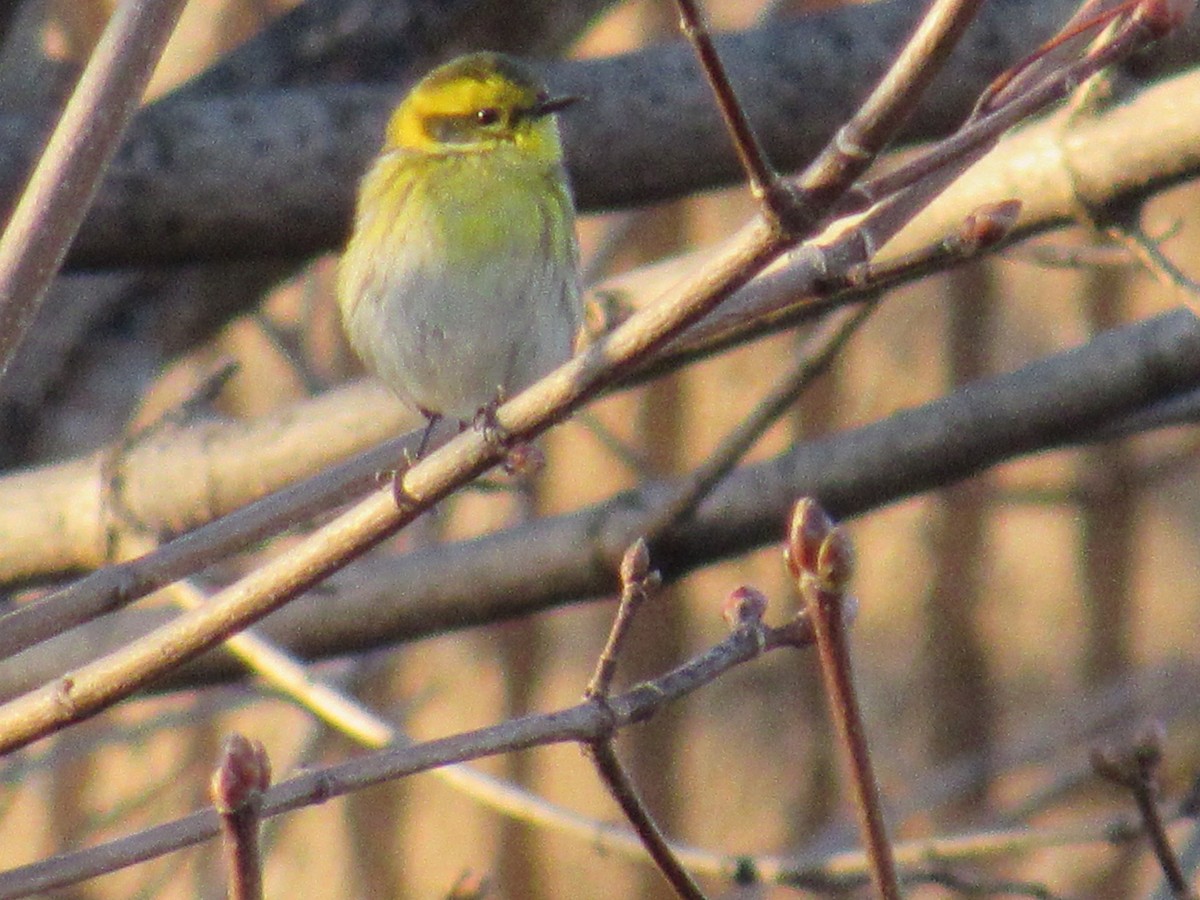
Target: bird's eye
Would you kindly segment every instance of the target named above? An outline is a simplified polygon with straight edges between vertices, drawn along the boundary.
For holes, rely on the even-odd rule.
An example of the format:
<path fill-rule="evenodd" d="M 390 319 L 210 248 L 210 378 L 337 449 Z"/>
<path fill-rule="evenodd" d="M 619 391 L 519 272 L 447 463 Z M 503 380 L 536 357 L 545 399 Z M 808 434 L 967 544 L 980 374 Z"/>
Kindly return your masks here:
<path fill-rule="evenodd" d="M 489 126 L 497 123 L 501 118 L 499 109 L 489 107 L 478 110 L 475 115 L 477 121 L 480 125 Z"/>

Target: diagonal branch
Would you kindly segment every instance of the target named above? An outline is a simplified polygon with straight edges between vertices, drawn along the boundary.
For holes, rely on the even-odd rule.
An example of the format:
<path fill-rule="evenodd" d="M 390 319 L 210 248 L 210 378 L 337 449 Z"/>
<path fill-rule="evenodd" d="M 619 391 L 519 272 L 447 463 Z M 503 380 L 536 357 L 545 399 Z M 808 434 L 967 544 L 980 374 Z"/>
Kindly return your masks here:
<path fill-rule="evenodd" d="M 1200 320 L 1182 309 L 1102 334 L 1085 345 L 1036 362 L 1014 372 L 974 383 L 948 396 L 852 431 L 808 442 L 767 461 L 736 470 L 686 522 L 664 534 L 656 544 L 656 564 L 670 581 L 695 569 L 780 539 L 782 524 L 793 497 L 811 494 L 837 517 L 851 517 L 910 495 L 950 484 L 1014 457 L 1126 433 L 1122 421 L 1142 429 L 1196 417 L 1195 403 L 1176 412 L 1183 398 L 1200 393 Z M 488 535 L 395 558 L 326 585 L 322 593 L 269 619 L 263 626 L 272 638 L 308 658 L 338 654 L 520 616 L 614 591 L 610 560 L 619 559 L 630 538 L 654 517 L 663 501 L 681 491 L 678 481 L 653 481 L 591 507 Z M 140 611 L 118 616 L 82 637 L 72 633 L 0 665 L 4 695 L 31 689 L 100 652 L 114 652 L 133 634 L 163 623 L 163 613 Z M 214 656 L 198 671 L 208 678 L 231 678 L 240 673 Z M 164 683 L 192 684 L 196 670 Z M 395 602 L 397 586 L 403 586 L 403 602 Z M 1164 420 L 1151 414 L 1160 409 L 1172 417 Z"/>
<path fill-rule="evenodd" d="M 136 108 L 184 4 L 182 0 L 131 0 L 117 7 L 93 53 L 0 240 L 0 378 L 34 318 L 48 285 L 58 270 L 100 184 L 100 180 Z"/>
<path fill-rule="evenodd" d="M 708 684 L 736 666 L 781 647 L 799 648 L 811 644 L 811 632 L 801 616 L 777 628 L 761 625 L 736 629 L 717 645 L 658 678 L 611 697 L 603 713 L 592 700 L 549 714 L 530 715 L 483 729 L 416 745 L 379 751 L 340 764 L 298 774 L 274 786 L 263 795 L 261 814 L 266 819 L 390 780 L 493 754 L 564 742 L 587 742 L 630 724 L 646 720 L 664 706 Z M 47 860 L 0 873 L 0 900 L 50 890 L 210 839 L 218 833 L 218 818 L 211 809 L 109 844 Z"/>

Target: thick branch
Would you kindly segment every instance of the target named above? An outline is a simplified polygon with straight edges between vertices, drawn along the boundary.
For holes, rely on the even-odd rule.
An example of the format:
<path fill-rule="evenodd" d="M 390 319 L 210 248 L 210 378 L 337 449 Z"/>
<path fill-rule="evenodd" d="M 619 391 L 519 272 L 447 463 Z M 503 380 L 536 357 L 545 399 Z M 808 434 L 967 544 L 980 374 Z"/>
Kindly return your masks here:
<path fill-rule="evenodd" d="M 72 253 L 73 265 L 108 266 L 150 261 L 276 255 L 301 256 L 341 245 L 348 224 L 354 188 L 368 158 L 375 152 L 384 119 L 399 93 L 399 87 L 328 86 L 203 99 L 168 98 L 138 117 Z M 736 163 L 688 47 L 677 42 L 617 58 L 553 64 L 546 71 L 555 88 L 588 96 L 588 114 L 563 117 L 572 176 L 584 210 L 646 203 L 725 183 L 737 176 Z M 812 157 L 868 91 L 926 4 L 918 0 L 883 0 L 718 38 L 718 47 L 770 157 L 786 170 Z M 939 136 L 964 118 L 984 84 L 1069 17 L 1074 0 L 1013 0 L 1005 5 L 987 4 L 927 101 L 912 119 L 909 137 Z M 0 173 L 24 172 L 33 152 L 33 122 L 0 119 Z M 1180 39 L 1194 60 L 1200 41 L 1195 31 Z M 0 194 L 11 194 L 15 186 L 0 184 Z"/>
<path fill-rule="evenodd" d="M 406 78 L 458 53 L 481 49 L 540 55 L 557 55 L 577 38 L 582 25 L 613 4 L 613 0 L 588 0 L 566 4 L 553 0 L 531 0 L 499 6 L 490 0 L 305 0 L 189 83 L 178 93 L 192 97 L 222 95 L 333 82 L 377 82 Z"/>
<path fill-rule="evenodd" d="M 955 183 L 884 250 L 884 254 L 911 252 L 952 232 L 974 209 L 1009 198 L 1020 200 L 1023 209 L 1019 229 L 1029 234 L 1071 220 L 1083 199 L 1098 214 L 1108 205 L 1133 203 L 1200 170 L 1200 73 L 1189 73 L 1149 87 L 1098 117 L 1075 116 L 1067 128 L 1057 116 L 1019 130 Z M 176 448 L 173 435 L 133 448 L 139 459 L 125 461 L 122 506 L 137 521 L 162 534 L 207 520 L 205 516 L 224 514 L 301 475 L 314 472 L 340 454 L 364 448 L 399 429 L 402 421 L 377 388 L 362 384 L 251 424 L 206 428 L 208 434 L 181 433 Z M 94 567 L 105 559 L 108 521 L 96 495 L 100 471 L 96 460 L 84 460 L 0 478 L 0 583 Z M 763 316 L 761 311 L 795 299 L 798 284 L 790 267 L 771 269 L 729 298 L 718 310 L 685 334 L 658 368 L 679 367 L 697 342 L 710 350 L 782 327 L 814 312 L 817 307 L 798 308 L 792 315 Z M 644 305 L 705 263 L 713 251 L 708 249 L 612 280 L 602 288 L 620 291 L 635 306 Z M 206 460 L 206 449 L 228 447 L 223 460 Z M 1139 138 L 1153 121 L 1154 142 Z"/>
<path fill-rule="evenodd" d="M 943 486 L 1014 457 L 1095 439 L 1124 417 L 1200 387 L 1200 321 L 1186 311 L 1179 311 L 1106 333 L 1085 346 L 1036 362 L 1011 374 L 973 384 L 945 398 L 854 431 L 808 443 L 770 461 L 740 469 L 700 509 L 696 518 L 662 537 L 654 554 L 666 578 L 675 579 L 694 569 L 781 539 L 786 513 L 796 496 L 811 495 L 842 519 L 919 492 Z M 673 482 L 655 482 L 580 512 L 546 519 L 475 540 L 442 546 L 385 561 L 328 581 L 319 592 L 266 619 L 261 626 L 271 638 L 308 657 L 337 654 L 504 619 L 611 593 L 615 588 L 612 565 L 657 506 L 678 488 Z M 158 611 L 123 612 L 0 664 L 0 695 L 10 696 L 44 682 L 98 652 L 113 650 L 169 617 Z M 194 665 L 176 677 L 175 685 L 198 678 L 234 677 L 238 672 L 218 657 L 208 657 L 199 673 Z"/>

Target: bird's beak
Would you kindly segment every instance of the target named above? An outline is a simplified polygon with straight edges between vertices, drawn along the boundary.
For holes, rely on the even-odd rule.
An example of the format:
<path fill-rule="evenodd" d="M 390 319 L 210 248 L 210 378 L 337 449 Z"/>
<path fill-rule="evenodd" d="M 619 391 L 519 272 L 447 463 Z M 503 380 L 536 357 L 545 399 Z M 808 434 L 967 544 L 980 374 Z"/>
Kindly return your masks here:
<path fill-rule="evenodd" d="M 560 111 L 584 99 L 583 97 L 575 95 L 567 95 L 563 96 L 550 98 L 538 102 L 532 111 L 533 115 L 538 118 Z"/>

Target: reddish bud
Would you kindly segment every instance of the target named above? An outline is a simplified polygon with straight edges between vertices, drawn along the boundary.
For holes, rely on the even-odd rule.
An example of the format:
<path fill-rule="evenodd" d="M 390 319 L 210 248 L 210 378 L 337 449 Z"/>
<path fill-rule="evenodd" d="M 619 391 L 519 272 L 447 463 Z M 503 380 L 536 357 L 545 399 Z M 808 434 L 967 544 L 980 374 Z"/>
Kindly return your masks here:
<path fill-rule="evenodd" d="M 621 563 L 619 572 L 622 585 L 645 582 L 649 574 L 650 559 L 648 547 L 644 538 L 640 537 L 626 550 Z"/>
<path fill-rule="evenodd" d="M 485 875 L 465 872 L 457 880 L 447 895 L 447 900 L 482 900 L 489 893 L 489 883 Z"/>
<path fill-rule="evenodd" d="M 819 548 L 816 567 L 816 575 L 821 585 L 840 594 L 844 591 L 853 573 L 854 565 L 853 547 L 845 531 L 839 527 L 835 527 L 828 535 Z"/>
<path fill-rule="evenodd" d="M 250 740 L 235 732 L 227 737 L 210 783 L 210 794 L 218 812 L 228 815 L 244 809 L 258 798 L 270 785 L 271 771 L 269 760 L 261 742 Z"/>
<path fill-rule="evenodd" d="M 736 628 L 747 625 L 760 624 L 768 606 L 768 599 L 762 592 L 752 586 L 740 586 L 731 592 L 722 605 L 722 615 L 731 628 Z"/>
<path fill-rule="evenodd" d="M 983 205 L 974 210 L 962 223 L 957 233 L 957 237 L 961 245 L 972 253 L 989 248 L 1003 240 L 1011 231 L 1018 221 L 1022 205 L 1019 200 L 1012 199 Z"/>
<path fill-rule="evenodd" d="M 1196 0 L 1144 0 L 1138 7 L 1137 13 L 1154 38 L 1158 39 L 1183 25 L 1192 15 L 1196 6 Z"/>
<path fill-rule="evenodd" d="M 545 456 L 538 446 L 531 442 L 522 442 L 514 445 L 506 451 L 502 465 L 505 471 L 510 475 L 518 477 L 529 477 L 540 471 L 545 465 Z"/>
<path fill-rule="evenodd" d="M 790 520 L 785 557 L 789 570 L 794 578 L 798 580 L 804 572 L 812 573 L 817 570 L 819 552 L 822 544 L 834 526 L 832 520 L 814 499 L 805 497 L 796 503 Z"/>
<path fill-rule="evenodd" d="M 1133 746 L 1133 756 L 1137 763 L 1145 769 L 1153 768 L 1159 765 L 1162 759 L 1166 736 L 1164 726 L 1159 722 L 1153 722 L 1145 727 L 1138 735 Z"/>

